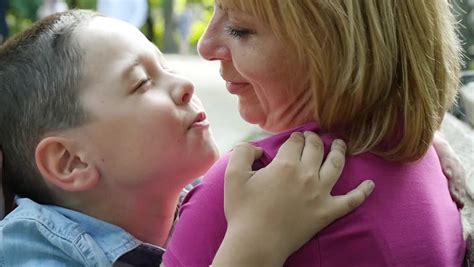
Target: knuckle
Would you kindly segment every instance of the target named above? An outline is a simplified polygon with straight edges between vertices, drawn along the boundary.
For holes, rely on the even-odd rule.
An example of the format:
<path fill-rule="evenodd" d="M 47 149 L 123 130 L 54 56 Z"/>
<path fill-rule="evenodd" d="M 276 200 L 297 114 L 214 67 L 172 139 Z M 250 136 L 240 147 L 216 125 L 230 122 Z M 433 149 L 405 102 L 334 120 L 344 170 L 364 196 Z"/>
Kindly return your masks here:
<path fill-rule="evenodd" d="M 308 182 L 305 183 L 309 183 L 308 184 L 312 182 L 312 181 L 316 176 L 318 174 L 314 171 L 306 171 L 301 175 L 301 179 L 302 178 Z"/>
<path fill-rule="evenodd" d="M 334 157 L 330 157 L 329 160 L 330 164 L 336 169 L 338 169 L 342 168 L 342 167 L 344 163 L 344 159 L 340 156 L 332 156 Z"/>
<path fill-rule="evenodd" d="M 359 206 L 360 200 L 358 197 L 354 196 L 349 198 L 348 197 L 347 205 L 350 210 L 352 210 Z"/>
<path fill-rule="evenodd" d="M 280 160 L 278 161 L 274 161 L 273 163 L 273 167 L 272 167 L 274 170 L 282 175 L 289 176 L 294 176 L 297 172 L 298 167 L 297 163 L 289 160 Z"/>
<path fill-rule="evenodd" d="M 324 225 L 328 224 L 333 220 L 333 216 L 331 216 L 331 213 L 325 212 L 321 212 L 317 214 L 318 221 L 319 221 Z"/>
<path fill-rule="evenodd" d="M 296 170 L 297 168 L 297 163 L 293 161 L 287 160 L 283 160 L 279 162 L 280 167 L 284 170 L 286 171 L 290 171 L 292 172 Z"/>

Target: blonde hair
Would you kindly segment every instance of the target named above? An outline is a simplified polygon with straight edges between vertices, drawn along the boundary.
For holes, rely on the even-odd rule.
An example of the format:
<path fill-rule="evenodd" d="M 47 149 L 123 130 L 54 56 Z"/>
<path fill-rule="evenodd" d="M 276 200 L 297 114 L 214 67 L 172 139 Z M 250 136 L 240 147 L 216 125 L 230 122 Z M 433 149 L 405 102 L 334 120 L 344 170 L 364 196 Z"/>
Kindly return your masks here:
<path fill-rule="evenodd" d="M 447 0 L 225 0 L 225 8 L 241 10 L 257 17 L 269 25 L 273 32 L 293 49 L 300 62 L 308 67 L 308 79 L 316 106 L 315 117 L 324 131 L 340 134 L 348 144 L 350 153 L 355 154 L 370 151 L 388 160 L 411 161 L 421 158 L 428 149 L 435 131 L 439 128 L 444 114 L 453 102 L 457 91 L 460 66 L 460 46 L 457 38 L 454 17 L 450 12 L 451 7 Z M 222 5 L 221 1 L 216 1 L 217 5 Z"/>

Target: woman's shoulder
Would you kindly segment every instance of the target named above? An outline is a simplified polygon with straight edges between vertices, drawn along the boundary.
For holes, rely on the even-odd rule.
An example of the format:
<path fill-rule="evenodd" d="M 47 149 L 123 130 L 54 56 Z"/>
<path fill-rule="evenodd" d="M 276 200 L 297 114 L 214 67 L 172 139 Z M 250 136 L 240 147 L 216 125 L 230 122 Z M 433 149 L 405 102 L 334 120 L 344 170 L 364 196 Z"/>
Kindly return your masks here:
<path fill-rule="evenodd" d="M 211 167 L 206 173 L 203 177 L 202 180 L 197 187 L 201 187 L 205 186 L 205 187 L 209 186 L 213 187 L 217 186 L 221 186 L 223 189 L 224 178 L 225 172 L 230 158 L 231 152 L 232 151 L 229 151 L 219 158 Z"/>

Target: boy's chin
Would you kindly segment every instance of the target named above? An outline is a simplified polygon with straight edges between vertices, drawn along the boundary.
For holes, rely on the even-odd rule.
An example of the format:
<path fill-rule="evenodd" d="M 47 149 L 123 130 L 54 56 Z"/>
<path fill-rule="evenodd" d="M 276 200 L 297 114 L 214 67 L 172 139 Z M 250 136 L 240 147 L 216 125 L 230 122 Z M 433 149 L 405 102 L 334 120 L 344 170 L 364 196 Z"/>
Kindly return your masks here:
<path fill-rule="evenodd" d="M 196 162 L 190 170 L 191 174 L 186 177 L 189 177 L 191 182 L 200 177 L 206 174 L 206 173 L 214 163 L 218 160 L 219 156 L 219 153 L 217 149 L 216 149 L 208 153 L 210 154 L 200 158 L 199 162 Z"/>

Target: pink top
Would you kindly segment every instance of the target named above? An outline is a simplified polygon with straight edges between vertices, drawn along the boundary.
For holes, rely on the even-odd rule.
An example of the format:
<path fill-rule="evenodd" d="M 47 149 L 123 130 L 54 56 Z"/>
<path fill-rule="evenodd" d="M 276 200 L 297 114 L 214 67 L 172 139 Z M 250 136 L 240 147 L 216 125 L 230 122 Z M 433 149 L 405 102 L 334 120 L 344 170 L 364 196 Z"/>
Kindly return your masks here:
<path fill-rule="evenodd" d="M 375 190 L 366 202 L 352 213 L 328 226 L 288 259 L 285 266 L 412 266 L 461 266 L 465 249 L 462 233 L 459 211 L 450 197 L 446 178 L 443 174 L 435 151 L 431 147 L 426 155 L 415 163 L 405 163 L 389 162 L 375 155 L 368 153 L 347 157 L 343 174 L 333 190 L 333 194 L 343 194 L 354 188 L 365 179 L 372 178 L 376 185 Z M 223 197 L 224 175 L 229 155 L 225 155 L 209 170 L 202 183 L 189 193 L 180 212 L 180 218 L 164 256 L 164 262 L 167 267 L 180 266 L 209 266 L 224 236 L 226 229 L 226 223 L 223 207 Z M 268 164 L 275 155 L 279 147 L 293 131 L 318 130 L 314 123 L 258 141 L 254 143 L 264 149 L 265 155 L 253 165 L 257 169 Z M 328 151 L 332 138 L 324 135 L 325 150 Z"/>

